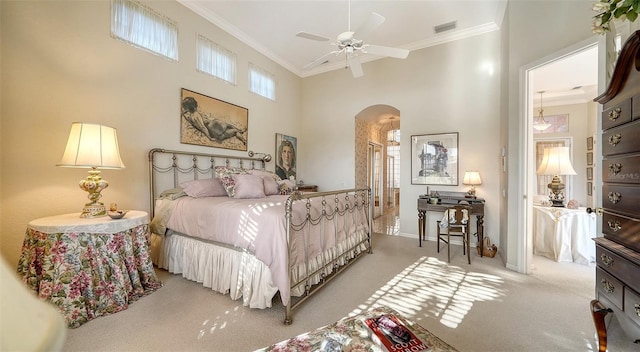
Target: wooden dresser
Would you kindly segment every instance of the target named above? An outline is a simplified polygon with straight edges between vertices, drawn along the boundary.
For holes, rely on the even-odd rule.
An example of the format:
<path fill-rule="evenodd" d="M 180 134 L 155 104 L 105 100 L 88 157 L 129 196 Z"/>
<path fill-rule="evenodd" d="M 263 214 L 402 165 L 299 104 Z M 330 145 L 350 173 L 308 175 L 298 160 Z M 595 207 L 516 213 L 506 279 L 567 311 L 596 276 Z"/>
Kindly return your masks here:
<path fill-rule="evenodd" d="M 640 340 L 640 70 L 640 31 L 636 31 L 626 42 L 620 54 L 610 83 L 606 91 L 594 100 L 603 104 L 602 121 L 602 137 L 601 150 L 603 158 L 601 168 L 602 179 L 603 237 L 596 238 L 596 299 L 591 302 L 591 309 L 599 340 L 599 351 L 606 351 L 607 339 L 605 315 L 613 313 L 631 341 Z"/>

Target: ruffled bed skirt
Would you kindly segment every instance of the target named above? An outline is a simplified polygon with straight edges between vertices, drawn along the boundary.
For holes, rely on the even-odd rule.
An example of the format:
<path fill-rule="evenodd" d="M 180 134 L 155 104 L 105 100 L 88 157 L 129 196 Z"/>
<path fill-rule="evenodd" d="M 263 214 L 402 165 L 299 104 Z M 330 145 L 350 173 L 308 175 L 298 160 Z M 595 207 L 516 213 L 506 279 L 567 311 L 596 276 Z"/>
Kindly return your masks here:
<path fill-rule="evenodd" d="M 163 236 L 152 234 L 151 245 L 151 252 L 152 260 L 157 266 L 175 274 L 180 274 L 186 279 L 200 283 L 204 286 L 223 294 L 229 294 L 233 301 L 242 297 L 244 306 L 252 308 L 267 308 L 272 306 L 272 298 L 278 290 L 272 280 L 270 269 L 250 253 L 219 246 L 180 235 L 171 235 Z"/>
<path fill-rule="evenodd" d="M 174 233 L 163 236 L 152 233 L 151 242 L 151 259 L 156 266 L 175 274 L 180 274 L 186 279 L 200 283 L 204 286 L 223 294 L 229 294 L 233 301 L 242 297 L 244 306 L 252 308 L 268 308 L 272 306 L 272 300 L 278 289 L 273 281 L 270 269 L 250 252 L 225 247 Z M 307 272 L 312 273 L 337 258 L 334 266 L 329 265 L 310 277 L 308 282 L 302 283 L 291 290 L 291 296 L 302 296 L 305 292 L 307 287 L 316 284 L 355 257 L 359 253 L 367 250 L 368 246 L 364 243 L 368 233 L 365 228 L 359 228 L 352 236 L 340 242 L 336 247 L 328 249 L 309 261 L 309 267 L 299 263 L 292 272 L 292 282 L 299 282 L 305 279 Z M 282 305 L 288 305 L 289 297 L 282 296 Z"/>

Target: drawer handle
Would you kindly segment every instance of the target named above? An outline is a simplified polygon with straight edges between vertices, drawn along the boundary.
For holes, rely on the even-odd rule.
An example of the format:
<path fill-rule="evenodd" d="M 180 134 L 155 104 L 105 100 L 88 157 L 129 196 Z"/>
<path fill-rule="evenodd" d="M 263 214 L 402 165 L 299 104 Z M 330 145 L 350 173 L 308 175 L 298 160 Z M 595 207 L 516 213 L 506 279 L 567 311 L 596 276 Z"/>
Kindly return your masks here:
<path fill-rule="evenodd" d="M 620 230 L 621 230 L 621 226 L 619 221 L 615 220 L 609 220 L 608 223 L 609 228 L 613 231 L 616 232 Z"/>
<path fill-rule="evenodd" d="M 635 312 L 638 317 L 640 317 L 640 304 L 636 303 L 634 305 Z"/>
<path fill-rule="evenodd" d="M 620 163 L 615 163 L 610 165 L 609 166 L 609 172 L 614 175 L 616 175 L 619 173 L 620 173 L 622 166 Z"/>
<path fill-rule="evenodd" d="M 621 113 L 621 108 L 618 107 L 609 112 L 608 116 L 609 120 L 614 121 L 618 119 L 620 117 Z"/>
<path fill-rule="evenodd" d="M 616 204 L 621 201 L 622 195 L 618 192 L 609 192 L 608 194 L 608 198 L 611 203 Z"/>
<path fill-rule="evenodd" d="M 615 287 L 609 282 L 605 279 L 602 279 L 601 282 L 603 289 L 608 293 L 614 293 L 615 289 Z"/>
<path fill-rule="evenodd" d="M 621 134 L 617 133 L 609 137 L 609 144 L 614 147 L 621 142 L 622 137 Z"/>
<path fill-rule="evenodd" d="M 614 260 L 612 257 L 608 256 L 605 254 L 601 254 L 601 256 L 600 258 L 604 266 L 609 267 L 611 267 L 613 264 Z"/>

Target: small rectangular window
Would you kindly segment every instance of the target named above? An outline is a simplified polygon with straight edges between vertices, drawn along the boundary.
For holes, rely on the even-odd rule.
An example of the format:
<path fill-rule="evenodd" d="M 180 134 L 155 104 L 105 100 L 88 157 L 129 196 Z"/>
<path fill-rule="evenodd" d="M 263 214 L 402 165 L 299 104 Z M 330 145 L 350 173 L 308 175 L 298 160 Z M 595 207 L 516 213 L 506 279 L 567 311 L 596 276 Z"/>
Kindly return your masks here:
<path fill-rule="evenodd" d="M 201 35 L 198 35 L 196 40 L 197 60 L 197 70 L 214 76 L 234 85 L 236 84 L 236 55 L 230 51 Z"/>
<path fill-rule="evenodd" d="M 275 80 L 274 76 L 265 70 L 261 68 L 250 63 L 249 66 L 249 90 L 254 93 L 258 94 L 270 100 L 275 101 Z"/>
<path fill-rule="evenodd" d="M 169 18 L 142 4 L 131 0 L 112 0 L 111 32 L 114 37 L 124 41 L 132 45 L 163 56 L 174 61 L 178 61 L 178 26 L 176 22 Z"/>

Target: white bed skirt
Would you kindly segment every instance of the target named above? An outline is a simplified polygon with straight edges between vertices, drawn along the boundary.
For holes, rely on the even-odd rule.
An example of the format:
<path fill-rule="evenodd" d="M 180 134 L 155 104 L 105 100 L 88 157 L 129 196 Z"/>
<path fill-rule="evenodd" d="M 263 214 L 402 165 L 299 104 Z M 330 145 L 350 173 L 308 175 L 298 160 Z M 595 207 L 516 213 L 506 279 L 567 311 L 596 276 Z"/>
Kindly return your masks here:
<path fill-rule="evenodd" d="M 278 290 L 272 280 L 270 269 L 250 253 L 240 251 L 215 245 L 184 236 L 174 235 L 161 236 L 156 234 L 152 234 L 151 241 L 151 254 L 152 260 L 157 266 L 175 274 L 180 274 L 186 279 L 200 283 L 204 286 L 223 294 L 229 294 L 233 300 L 243 297 L 243 305 L 252 308 L 267 308 L 272 306 L 272 298 Z"/>
<path fill-rule="evenodd" d="M 180 274 L 186 279 L 200 283 L 204 286 L 223 294 L 229 294 L 233 300 L 243 297 L 243 305 L 252 308 L 268 308 L 272 306 L 272 300 L 279 288 L 273 282 L 270 268 L 255 257 L 252 253 L 220 246 L 175 233 L 163 236 L 152 233 L 151 238 L 151 259 L 156 266 L 175 274 Z M 292 273 L 293 277 L 293 282 L 297 282 L 311 272 L 323 267 L 325 263 L 340 257 L 341 253 L 350 252 L 346 256 L 337 260 L 337 267 L 342 266 L 356 254 L 349 250 L 357 247 L 359 251 L 367 251 L 367 246 L 363 243 L 359 243 L 367 238 L 367 232 L 365 228 L 359 228 L 355 234 L 337 244 L 335 248 L 327 249 L 321 254 L 310 260 L 308 269 L 304 263 L 296 266 Z M 319 283 L 323 275 L 329 275 L 338 268 L 329 266 L 309 278 L 307 284 L 312 285 Z M 306 285 L 300 285 L 291 290 L 291 296 L 300 296 L 305 293 Z M 288 304 L 289 297 L 281 297 L 284 306 Z"/>

